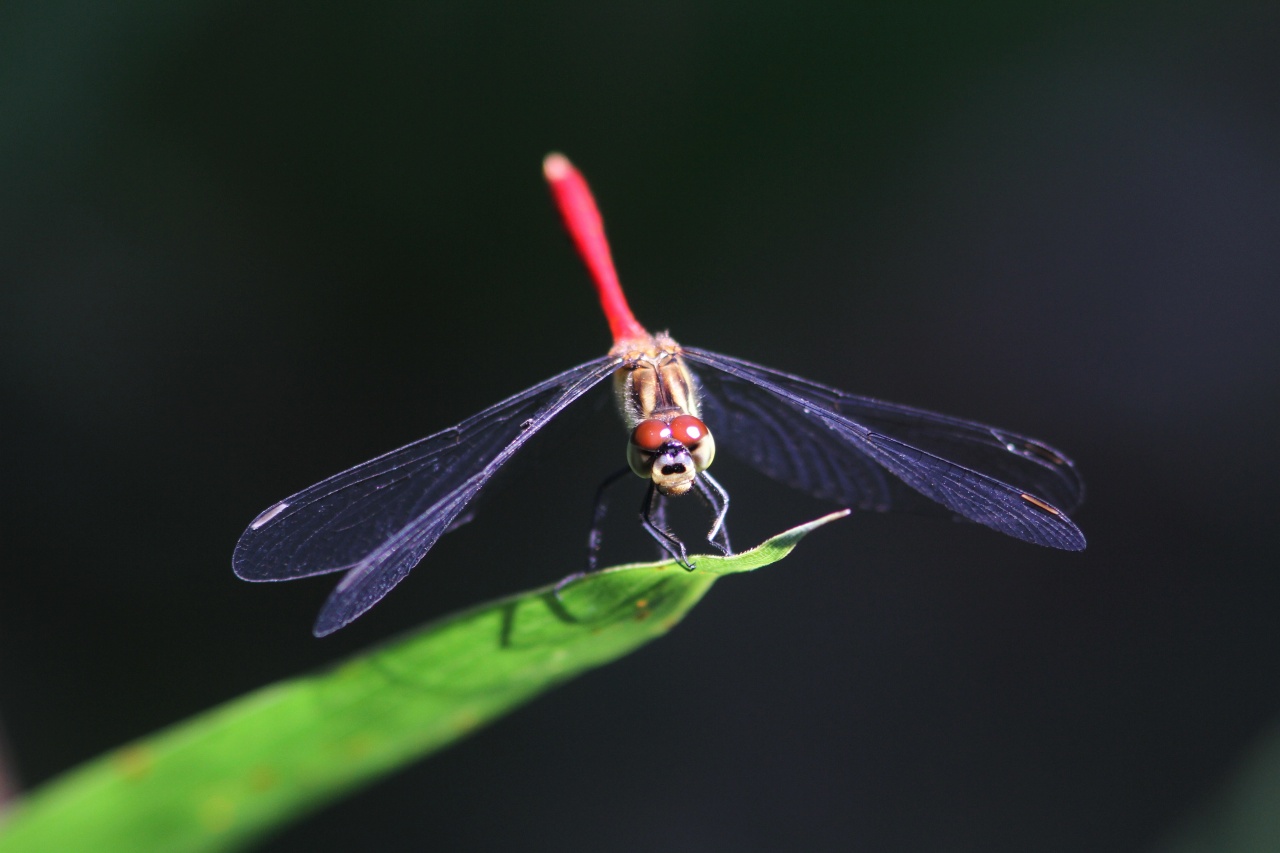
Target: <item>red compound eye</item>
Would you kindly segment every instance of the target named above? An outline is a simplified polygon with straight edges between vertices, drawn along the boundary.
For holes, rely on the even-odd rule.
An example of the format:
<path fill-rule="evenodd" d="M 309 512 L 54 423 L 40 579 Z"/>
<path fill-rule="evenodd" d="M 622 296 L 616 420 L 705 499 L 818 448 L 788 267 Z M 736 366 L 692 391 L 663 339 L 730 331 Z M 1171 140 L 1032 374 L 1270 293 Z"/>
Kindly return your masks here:
<path fill-rule="evenodd" d="M 668 425 L 656 419 L 647 419 L 638 424 L 631 435 L 631 442 L 638 447 L 645 451 L 656 452 L 672 438 L 672 430 Z"/>
<path fill-rule="evenodd" d="M 699 419 L 691 415 L 680 415 L 672 420 L 670 424 L 670 432 L 672 437 L 688 447 L 696 445 L 708 435 L 709 431 L 704 423 Z"/>

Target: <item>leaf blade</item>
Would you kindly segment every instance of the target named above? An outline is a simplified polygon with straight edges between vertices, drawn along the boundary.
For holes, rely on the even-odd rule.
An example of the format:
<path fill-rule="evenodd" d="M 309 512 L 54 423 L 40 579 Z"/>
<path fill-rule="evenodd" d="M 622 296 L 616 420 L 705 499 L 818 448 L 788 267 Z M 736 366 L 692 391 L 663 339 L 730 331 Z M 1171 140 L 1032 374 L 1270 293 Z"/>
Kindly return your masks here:
<path fill-rule="evenodd" d="M 446 618 L 322 671 L 270 685 L 91 761 L 51 781 L 19 803 L 0 826 L 0 852 L 71 849 L 224 850 L 239 847 L 358 786 L 450 744 L 560 683 L 631 652 L 672 629 L 721 575 L 754 570 L 782 559 L 812 530 L 848 513 L 841 511 L 781 533 L 756 548 L 733 557 L 701 556 L 696 571 L 683 571 L 672 562 L 622 566 L 486 604 Z"/>

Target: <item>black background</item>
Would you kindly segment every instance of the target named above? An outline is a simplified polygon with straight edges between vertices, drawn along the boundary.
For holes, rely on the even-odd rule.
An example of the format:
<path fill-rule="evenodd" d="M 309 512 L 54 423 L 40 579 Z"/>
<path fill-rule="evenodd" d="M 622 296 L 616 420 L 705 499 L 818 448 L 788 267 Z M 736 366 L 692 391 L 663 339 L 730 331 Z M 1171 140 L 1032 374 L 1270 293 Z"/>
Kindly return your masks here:
<path fill-rule="evenodd" d="M 113 746 L 259 686 L 327 663 L 431 617 L 579 569 L 594 486 L 622 462 L 623 434 L 607 406 L 586 403 L 515 463 L 474 523 L 447 537 L 393 595 L 350 628 L 319 642 L 308 629 L 333 579 L 261 586 L 234 579 L 229 556 L 243 526 L 269 504 L 344 467 L 439 429 L 608 347 L 607 329 L 541 182 L 541 156 L 563 149 L 594 185 L 637 316 L 681 339 L 852 390 L 986 421 L 1046 439 L 1077 458 L 1091 491 L 1077 519 L 1091 541 L 1084 554 L 1049 552 L 972 526 L 908 517 L 857 516 L 813 535 L 781 566 L 724 581 L 672 636 L 550 694 L 461 744 L 289 829 L 266 846 L 291 850 L 1135 850 L 1155 844 L 1216 787 L 1280 712 L 1276 476 L 1280 459 L 1280 8 L 1273 3 L 381 4 L 6 4 L 0 15 L 0 374 L 5 464 L 0 532 L 0 711 L 18 775 L 31 785 Z M 770 483 L 725 457 L 716 472 L 733 494 L 732 530 L 740 548 L 831 508 Z M 627 510 L 610 529 L 611 561 L 651 556 Z"/>

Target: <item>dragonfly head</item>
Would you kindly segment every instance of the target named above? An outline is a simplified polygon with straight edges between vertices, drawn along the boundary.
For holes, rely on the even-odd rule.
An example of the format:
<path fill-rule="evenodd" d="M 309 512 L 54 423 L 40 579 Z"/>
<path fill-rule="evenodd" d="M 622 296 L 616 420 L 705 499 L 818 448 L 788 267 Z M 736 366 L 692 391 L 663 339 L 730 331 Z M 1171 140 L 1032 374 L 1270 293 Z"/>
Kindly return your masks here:
<path fill-rule="evenodd" d="M 715 448 L 714 438 L 703 422 L 692 415 L 680 414 L 667 421 L 657 418 L 650 418 L 640 422 L 633 431 L 628 447 L 628 462 L 633 472 L 645 479 L 650 479 L 663 495 L 681 496 L 690 490 L 698 473 L 709 467 L 714 458 Z"/>

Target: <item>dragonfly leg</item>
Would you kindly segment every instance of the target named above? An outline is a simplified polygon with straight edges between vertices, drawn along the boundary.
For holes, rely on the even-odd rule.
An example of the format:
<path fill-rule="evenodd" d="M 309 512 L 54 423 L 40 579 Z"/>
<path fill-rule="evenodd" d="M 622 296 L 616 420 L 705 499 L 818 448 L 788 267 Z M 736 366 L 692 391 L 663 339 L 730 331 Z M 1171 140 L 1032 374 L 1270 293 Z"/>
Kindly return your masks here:
<path fill-rule="evenodd" d="M 631 472 L 630 467 L 625 467 L 610 475 L 601 483 L 596 492 L 591 527 L 588 538 L 587 555 L 587 572 L 593 572 L 597 569 L 599 551 L 602 543 L 603 535 L 603 523 L 608 509 L 607 494 L 609 489 Z"/>
<path fill-rule="evenodd" d="M 707 535 L 707 541 L 727 556 L 732 554 L 725 520 L 729 506 L 729 495 L 720 484 L 704 470 L 694 482 L 699 495 L 712 511 L 715 516 L 713 524 Z"/>
<path fill-rule="evenodd" d="M 668 500 L 659 492 L 653 496 L 653 506 L 649 518 L 652 523 L 659 528 L 670 532 L 667 521 Z M 660 549 L 662 553 L 666 553 L 667 549 L 664 547 Z M 658 559 L 662 558 L 661 552 Z"/>
<path fill-rule="evenodd" d="M 686 545 L 666 527 L 660 502 L 662 496 L 658 494 L 656 485 L 651 483 L 642 504 L 641 515 L 642 524 L 659 545 L 685 569 L 692 571 L 696 566 L 689 560 Z"/>

